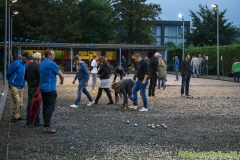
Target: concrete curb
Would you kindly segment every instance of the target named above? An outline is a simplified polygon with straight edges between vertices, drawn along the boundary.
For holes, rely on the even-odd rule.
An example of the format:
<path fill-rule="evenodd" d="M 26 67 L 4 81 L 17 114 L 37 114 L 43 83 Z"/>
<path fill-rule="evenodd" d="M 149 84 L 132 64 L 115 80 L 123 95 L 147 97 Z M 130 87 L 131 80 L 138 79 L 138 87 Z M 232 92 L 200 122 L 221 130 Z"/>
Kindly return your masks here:
<path fill-rule="evenodd" d="M 0 120 L 1 122 L 3 112 L 5 105 L 6 100 L 8 93 L 8 89 L 9 91 L 8 85 L 5 85 L 3 91 L 4 95 L 1 95 L 0 100 Z"/>

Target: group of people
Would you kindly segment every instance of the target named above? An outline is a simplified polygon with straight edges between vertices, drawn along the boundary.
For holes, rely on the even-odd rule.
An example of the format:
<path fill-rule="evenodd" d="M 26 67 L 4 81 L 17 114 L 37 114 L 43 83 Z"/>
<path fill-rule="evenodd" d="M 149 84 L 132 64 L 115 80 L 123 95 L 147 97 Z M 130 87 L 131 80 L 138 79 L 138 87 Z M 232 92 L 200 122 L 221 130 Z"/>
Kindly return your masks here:
<path fill-rule="evenodd" d="M 208 66 L 208 60 L 207 55 L 203 55 L 205 56 L 203 58 L 201 55 L 200 53 L 197 59 L 197 56 L 193 56 L 192 60 L 191 61 L 190 66 L 192 67 L 193 75 L 193 79 L 195 76 L 199 77 L 201 75 L 207 75 L 208 73 L 207 74 Z M 176 80 L 174 81 L 178 81 L 179 80 L 178 77 L 178 71 L 180 67 L 180 62 L 179 64 L 178 56 L 175 56 L 174 59 L 175 59 L 174 66 L 176 76 Z"/>
<path fill-rule="evenodd" d="M 14 61 L 7 70 L 7 78 L 14 104 L 12 121 L 15 122 L 26 119 L 26 125 L 33 126 L 43 126 L 43 132 L 50 133 L 56 133 L 56 131 L 50 127 L 51 118 L 54 111 L 57 96 L 56 87 L 56 76 L 59 76 L 61 86 L 64 82 L 64 77 L 54 60 L 55 54 L 52 49 L 47 49 L 44 54 L 45 58 L 41 61 L 41 54 L 37 52 L 30 56 L 28 52 L 23 53 L 21 59 Z M 115 92 L 115 105 L 119 100 L 118 95 L 124 95 L 124 100 L 122 105 L 122 109 L 131 108 L 136 110 L 140 107 L 137 94 L 140 90 L 140 96 L 142 97 L 143 107 L 138 111 L 148 111 L 148 99 L 149 98 L 155 98 L 155 89 L 157 84 L 157 80 L 162 80 L 162 86 L 164 90 L 166 87 L 167 67 L 166 63 L 162 57 L 157 51 L 152 58 L 148 62 L 137 53 L 131 56 L 134 61 L 134 65 L 133 69 L 135 72 L 133 79 L 123 79 L 124 69 L 122 66 L 118 66 L 115 72 L 114 80 L 112 86 Z M 74 84 L 79 80 L 76 101 L 69 107 L 77 108 L 81 101 L 82 93 L 85 94 L 89 101 L 88 106 L 99 103 L 103 90 L 105 91 L 109 100 L 108 105 L 114 104 L 110 89 L 111 85 L 111 69 L 106 57 L 102 56 L 93 55 L 93 59 L 91 63 L 90 72 L 86 63 L 77 56 L 73 58 L 74 62 L 77 66 L 77 72 L 72 83 Z M 190 57 L 187 53 L 181 64 L 182 81 L 181 94 L 183 97 L 185 89 L 185 96 L 189 96 L 189 88 L 190 78 L 193 73 L 189 61 Z M 25 118 L 21 117 L 21 112 L 25 82 L 28 84 L 28 102 L 26 112 L 27 117 Z M 94 89 L 98 78 L 101 79 L 96 98 L 94 99 L 87 89 L 90 73 L 92 76 L 92 93 L 96 93 Z M 39 115 L 41 102 L 42 102 L 43 118 L 44 124 L 41 124 Z M 120 81 L 115 82 L 116 76 L 120 75 Z M 149 83 L 148 98 L 147 99 L 146 90 Z M 128 98 L 133 102 L 132 105 L 129 105 Z"/>
<path fill-rule="evenodd" d="M 47 49 L 44 54 L 45 58 L 41 61 L 41 54 L 37 52 L 32 55 L 26 52 L 22 54 L 21 58 L 13 62 L 9 67 L 6 75 L 14 105 L 13 110 L 12 122 L 16 122 L 22 120 L 26 120 L 26 125 L 31 127 L 34 126 L 43 126 L 42 130 L 46 133 L 56 133 L 56 131 L 50 127 L 51 118 L 53 113 L 55 109 L 55 105 L 57 96 L 56 87 L 56 75 L 60 76 L 60 84 L 62 85 L 64 82 L 64 77 L 60 70 L 55 62 L 53 62 L 55 56 L 55 52 L 51 49 Z M 24 87 L 27 81 L 28 87 L 28 102 L 26 112 L 26 118 L 21 116 L 21 111 L 23 100 Z M 42 106 L 43 120 L 44 124 L 41 124 L 39 115 L 40 111 L 41 102 L 42 102 Z M 28 64 L 31 60 L 32 58 L 32 62 Z"/>

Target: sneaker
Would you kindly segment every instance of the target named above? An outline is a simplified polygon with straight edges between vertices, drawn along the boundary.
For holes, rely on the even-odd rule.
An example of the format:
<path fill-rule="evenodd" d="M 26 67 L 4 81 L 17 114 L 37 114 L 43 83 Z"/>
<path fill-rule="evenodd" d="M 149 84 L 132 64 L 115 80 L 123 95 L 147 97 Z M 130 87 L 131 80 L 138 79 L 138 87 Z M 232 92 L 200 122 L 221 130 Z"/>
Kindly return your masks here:
<path fill-rule="evenodd" d="M 131 105 L 127 107 L 130 107 L 128 108 L 135 109 L 135 110 L 139 107 L 137 106 Z"/>
<path fill-rule="evenodd" d="M 153 99 L 154 99 L 157 97 L 155 96 L 150 97 Z"/>
<path fill-rule="evenodd" d="M 146 112 L 149 110 L 147 109 L 143 107 L 143 108 L 138 111 L 142 112 L 145 111 Z"/>
<path fill-rule="evenodd" d="M 16 123 L 18 121 L 17 118 L 12 118 L 12 122 Z"/>
<path fill-rule="evenodd" d="M 151 96 L 148 96 L 148 99 L 151 99 Z"/>
<path fill-rule="evenodd" d="M 187 97 L 183 94 L 181 94 L 181 97 Z"/>
<path fill-rule="evenodd" d="M 178 81 L 178 79 L 173 80 L 176 81 Z"/>
<path fill-rule="evenodd" d="M 49 127 L 43 127 L 43 129 L 42 129 L 44 133 L 56 133 L 56 130 L 52 129 Z"/>
<path fill-rule="evenodd" d="M 78 105 L 72 104 L 74 105 L 68 105 L 73 108 L 78 108 Z"/>
<path fill-rule="evenodd" d="M 89 106 L 90 106 L 94 104 L 96 102 L 94 101 L 90 102 L 86 105 Z"/>

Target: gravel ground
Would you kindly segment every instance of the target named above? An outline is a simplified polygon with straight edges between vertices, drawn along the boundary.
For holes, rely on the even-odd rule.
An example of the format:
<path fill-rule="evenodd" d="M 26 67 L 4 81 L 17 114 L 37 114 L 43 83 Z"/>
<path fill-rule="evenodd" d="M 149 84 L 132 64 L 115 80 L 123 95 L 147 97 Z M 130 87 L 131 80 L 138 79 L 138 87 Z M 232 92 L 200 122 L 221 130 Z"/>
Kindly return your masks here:
<path fill-rule="evenodd" d="M 58 95 L 55 111 L 52 118 L 52 127 L 57 130 L 56 134 L 43 134 L 41 128 L 29 128 L 25 126 L 25 121 L 20 121 L 16 123 L 9 122 L 12 111 L 12 99 L 9 93 L 7 98 L 2 120 L 0 124 L 0 159 L 32 159 L 90 159 L 145 159 L 179 159 L 178 152 L 183 151 L 201 152 L 218 151 L 226 152 L 237 151 L 239 154 L 240 146 L 240 93 L 240 85 L 232 82 L 202 79 L 191 79 L 190 93 L 194 98 L 189 99 L 180 97 L 180 81 L 174 82 L 174 76 L 170 75 L 168 77 L 167 87 L 165 91 L 156 89 L 157 98 L 149 100 L 149 112 L 141 112 L 130 110 L 120 111 L 121 100 L 118 105 L 103 105 L 109 101 L 104 93 L 98 104 L 90 107 L 85 106 L 88 102 L 87 98 L 83 94 L 81 104 L 78 108 L 71 108 L 67 105 L 73 104 L 76 97 L 77 85 L 70 84 L 74 76 L 70 74 L 65 76 L 65 84 L 61 86 L 57 85 Z M 27 88 L 25 89 L 23 115 L 27 102 Z M 160 125 L 160 127 L 153 128 L 147 126 L 149 124 Z M 167 125 L 167 130 L 161 127 L 163 123 Z M 92 94 L 95 100 L 97 94 Z M 139 99 L 140 104 L 143 102 Z"/>

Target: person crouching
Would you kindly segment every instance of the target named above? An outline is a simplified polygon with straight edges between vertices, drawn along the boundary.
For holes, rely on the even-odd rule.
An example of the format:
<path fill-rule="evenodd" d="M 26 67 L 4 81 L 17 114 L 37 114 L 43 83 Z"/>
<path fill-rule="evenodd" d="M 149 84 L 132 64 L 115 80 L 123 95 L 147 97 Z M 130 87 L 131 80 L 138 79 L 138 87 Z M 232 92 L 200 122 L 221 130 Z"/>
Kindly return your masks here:
<path fill-rule="evenodd" d="M 114 74 L 114 76 L 115 74 L 114 79 L 112 83 L 114 83 L 116 80 L 117 76 L 121 77 L 120 78 L 120 80 L 122 80 L 124 75 L 125 75 L 124 71 L 122 67 L 123 66 L 119 66 L 117 67 L 116 68 Z"/>

